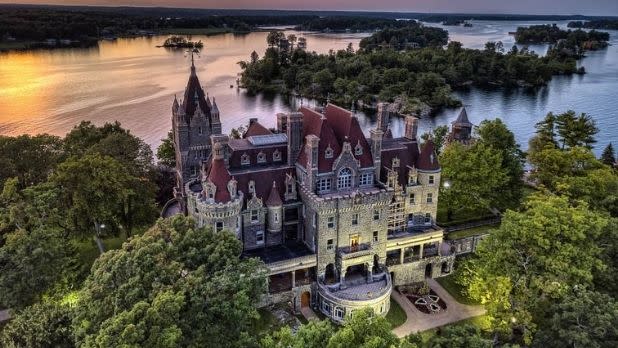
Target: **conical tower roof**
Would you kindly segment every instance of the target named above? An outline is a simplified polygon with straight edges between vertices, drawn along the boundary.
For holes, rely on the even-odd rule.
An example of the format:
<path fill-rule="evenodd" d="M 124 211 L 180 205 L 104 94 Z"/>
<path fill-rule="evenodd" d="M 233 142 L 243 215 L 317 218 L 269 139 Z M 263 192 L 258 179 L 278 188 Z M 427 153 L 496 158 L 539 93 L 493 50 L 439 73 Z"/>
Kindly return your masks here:
<path fill-rule="evenodd" d="M 463 107 L 458 116 L 456 120 L 452 122 L 453 125 L 470 126 L 474 125 L 469 121 L 466 109 L 467 108 Z"/>
<path fill-rule="evenodd" d="M 417 159 L 416 164 L 416 168 L 420 170 L 432 171 L 440 169 L 440 165 L 438 159 L 435 149 L 435 145 L 430 137 L 423 145 L 420 153 Z"/>
<path fill-rule="evenodd" d="M 280 194 L 277 188 L 276 183 L 277 182 L 273 181 L 273 184 L 268 198 L 266 202 L 266 206 L 281 206 L 284 204 L 283 203 L 280 197 Z"/>

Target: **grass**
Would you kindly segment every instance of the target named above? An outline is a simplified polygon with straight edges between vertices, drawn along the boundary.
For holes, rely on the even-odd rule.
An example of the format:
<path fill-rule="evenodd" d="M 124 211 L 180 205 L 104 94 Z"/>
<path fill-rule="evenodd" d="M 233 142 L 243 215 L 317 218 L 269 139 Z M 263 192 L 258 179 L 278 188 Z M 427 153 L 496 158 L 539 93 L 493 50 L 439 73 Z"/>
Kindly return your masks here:
<path fill-rule="evenodd" d="M 81 265 L 88 271 L 94 262 L 100 255 L 99 251 L 93 239 L 83 240 L 74 242 L 79 256 L 79 260 Z M 102 240 L 106 251 L 110 250 L 119 249 L 124 241 L 127 239 L 123 237 L 115 237 L 113 238 L 109 238 Z"/>
<path fill-rule="evenodd" d="M 391 324 L 392 328 L 398 327 L 405 323 L 407 316 L 405 312 L 398 303 L 391 298 L 390 305 L 390 309 L 386 316 L 387 321 Z"/>
<path fill-rule="evenodd" d="M 443 326 L 439 328 L 436 328 L 420 332 L 419 334 L 421 337 L 424 346 L 428 344 L 432 337 L 438 334 L 438 329 L 444 329 L 450 327 L 469 325 L 475 326 L 479 328 L 486 336 L 490 330 L 490 326 L 489 317 L 486 315 L 480 315 L 482 316 L 473 317 L 449 324 Z"/>
<path fill-rule="evenodd" d="M 466 305 L 479 305 L 480 303 L 468 297 L 464 292 L 464 288 L 455 281 L 455 276 L 456 275 L 452 274 L 444 277 L 436 278 L 436 281 L 447 291 L 454 297 L 456 301 Z"/>
<path fill-rule="evenodd" d="M 482 234 L 489 233 L 490 230 L 498 228 L 501 225 L 497 224 L 491 224 L 493 225 L 488 225 L 471 228 L 447 233 L 445 237 L 448 240 L 458 239 L 472 236 Z"/>

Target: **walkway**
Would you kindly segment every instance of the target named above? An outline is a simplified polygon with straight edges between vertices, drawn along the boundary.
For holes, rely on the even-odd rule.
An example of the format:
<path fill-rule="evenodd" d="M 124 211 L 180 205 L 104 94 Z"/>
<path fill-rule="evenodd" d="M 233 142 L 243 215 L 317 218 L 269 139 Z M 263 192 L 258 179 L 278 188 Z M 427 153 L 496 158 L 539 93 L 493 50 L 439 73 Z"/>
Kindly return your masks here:
<path fill-rule="evenodd" d="M 301 310 L 302 315 L 309 321 L 316 320 L 316 321 L 320 319 L 319 318 L 311 308 L 307 306 L 308 307 L 301 307 L 300 312 Z"/>
<path fill-rule="evenodd" d="M 472 317 L 483 315 L 486 310 L 481 306 L 475 306 L 465 305 L 458 302 L 436 281 L 428 278 L 427 280 L 430 287 L 440 297 L 447 303 L 447 309 L 438 313 L 429 315 L 421 312 L 404 296 L 394 289 L 391 296 L 403 308 L 407 315 L 407 319 L 405 323 L 393 330 L 396 335 L 401 338 L 413 333 L 438 327 Z"/>
<path fill-rule="evenodd" d="M 5 321 L 10 319 L 9 310 L 0 310 L 0 323 L 1 323 Z"/>

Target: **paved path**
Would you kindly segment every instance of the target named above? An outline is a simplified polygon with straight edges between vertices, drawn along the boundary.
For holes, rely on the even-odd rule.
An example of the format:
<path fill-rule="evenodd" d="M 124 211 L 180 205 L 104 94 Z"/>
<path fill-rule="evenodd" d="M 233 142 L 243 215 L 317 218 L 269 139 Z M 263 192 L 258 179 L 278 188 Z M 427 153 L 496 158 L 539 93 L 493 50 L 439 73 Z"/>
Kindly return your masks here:
<path fill-rule="evenodd" d="M 427 279 L 429 286 L 440 297 L 447 303 L 447 310 L 438 313 L 429 315 L 421 312 L 404 296 L 395 290 L 392 293 L 392 297 L 405 311 L 407 315 L 407 321 L 392 331 L 400 338 L 416 332 L 423 331 L 459 321 L 465 319 L 485 314 L 485 309 L 481 306 L 475 306 L 465 305 L 458 302 L 434 279 Z"/>
<path fill-rule="evenodd" d="M 309 321 L 314 320 L 319 320 L 319 319 L 313 310 L 309 307 L 301 307 L 300 312 L 301 310 L 302 315 Z"/>
<path fill-rule="evenodd" d="M 6 320 L 10 319 L 9 310 L 0 310 L 0 323 L 6 321 Z"/>

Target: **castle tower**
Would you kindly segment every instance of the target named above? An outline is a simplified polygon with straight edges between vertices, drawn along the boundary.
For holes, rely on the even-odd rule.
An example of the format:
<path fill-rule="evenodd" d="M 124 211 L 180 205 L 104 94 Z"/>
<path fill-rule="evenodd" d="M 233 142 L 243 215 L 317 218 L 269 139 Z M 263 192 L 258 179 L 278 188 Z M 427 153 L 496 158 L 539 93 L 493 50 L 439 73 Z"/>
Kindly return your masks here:
<path fill-rule="evenodd" d="M 465 107 L 460 111 L 460 112 L 456 120 L 452 122 L 452 127 L 450 137 L 450 141 L 457 141 L 466 144 L 471 140 L 472 130 L 473 124 L 469 121 Z"/>
<path fill-rule="evenodd" d="M 274 181 L 268 198 L 265 204 L 267 208 L 268 212 L 268 221 L 267 228 L 269 233 L 274 233 L 282 231 L 282 223 L 283 203 L 280 197 L 280 194 L 275 181 Z"/>

